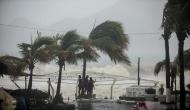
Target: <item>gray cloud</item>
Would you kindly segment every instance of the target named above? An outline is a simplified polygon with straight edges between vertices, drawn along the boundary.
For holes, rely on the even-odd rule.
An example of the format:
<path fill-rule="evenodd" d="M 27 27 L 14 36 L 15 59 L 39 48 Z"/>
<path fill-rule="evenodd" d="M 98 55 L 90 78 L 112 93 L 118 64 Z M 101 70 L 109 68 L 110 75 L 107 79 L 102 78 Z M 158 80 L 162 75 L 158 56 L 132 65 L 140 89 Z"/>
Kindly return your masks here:
<path fill-rule="evenodd" d="M 14 1 L 8 0 L 1 0 L 0 7 L 0 23 L 7 24 L 18 25 L 27 27 L 31 27 L 34 29 L 22 28 L 17 28 L 4 26 L 0 25 L 0 55 L 8 54 L 13 55 L 20 56 L 16 44 L 24 42 L 30 43 L 30 36 L 35 36 L 37 29 L 42 32 L 43 35 L 54 35 L 59 32 L 60 33 L 64 33 L 72 29 L 77 29 L 78 33 L 82 35 L 87 37 L 91 30 L 96 18 L 96 25 L 100 24 L 106 20 L 112 20 L 121 22 L 124 27 L 125 32 L 129 34 L 130 40 L 130 44 L 127 53 L 131 60 L 134 66 L 137 61 L 137 57 L 141 57 L 142 61 L 142 65 L 154 65 L 158 61 L 163 59 L 165 54 L 164 49 L 164 43 L 163 39 L 160 39 L 162 30 L 160 28 L 161 21 L 163 8 L 166 0 L 95 0 L 80 0 L 76 1 L 72 0 L 71 1 L 63 0 L 56 0 L 56 2 L 51 0 L 46 1 L 42 0 L 36 0 L 32 1 L 26 0 L 20 0 Z M 170 46 L 171 60 L 175 57 L 177 53 L 177 40 L 175 36 L 170 40 Z M 112 64 L 107 56 L 102 55 L 102 58 L 99 59 L 100 64 Z M 190 40 L 187 38 L 185 45 L 185 49 L 190 48 Z"/>

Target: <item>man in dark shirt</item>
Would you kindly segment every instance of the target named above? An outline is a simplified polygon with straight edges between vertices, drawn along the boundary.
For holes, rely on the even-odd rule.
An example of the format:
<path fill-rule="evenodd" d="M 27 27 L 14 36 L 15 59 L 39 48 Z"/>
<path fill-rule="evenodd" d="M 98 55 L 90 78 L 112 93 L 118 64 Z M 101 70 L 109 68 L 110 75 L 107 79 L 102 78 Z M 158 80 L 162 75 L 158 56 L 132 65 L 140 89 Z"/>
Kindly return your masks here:
<path fill-rule="evenodd" d="M 92 78 L 91 76 L 88 84 L 88 92 L 91 96 L 93 94 L 94 82 L 95 82 Z"/>
<path fill-rule="evenodd" d="M 82 85 L 82 79 L 80 74 L 78 77 L 78 85 L 79 91 L 78 89 L 78 94 L 81 95 L 82 89 L 83 88 Z"/>
<path fill-rule="evenodd" d="M 88 77 L 90 76 L 86 75 L 84 82 L 84 93 L 87 94 L 88 94 L 88 85 L 89 81 Z"/>

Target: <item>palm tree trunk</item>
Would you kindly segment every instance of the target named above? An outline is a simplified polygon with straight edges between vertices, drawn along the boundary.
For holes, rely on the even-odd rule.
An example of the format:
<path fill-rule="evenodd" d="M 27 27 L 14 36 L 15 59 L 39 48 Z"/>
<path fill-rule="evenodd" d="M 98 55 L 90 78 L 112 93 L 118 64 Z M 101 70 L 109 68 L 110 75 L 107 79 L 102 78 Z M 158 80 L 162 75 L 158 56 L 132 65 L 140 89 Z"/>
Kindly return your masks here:
<path fill-rule="evenodd" d="M 176 90 L 176 74 L 175 77 L 175 110 L 177 109 L 177 103 L 178 103 Z"/>
<path fill-rule="evenodd" d="M 84 81 L 86 74 L 86 58 L 83 58 L 83 72 L 82 77 Z"/>
<path fill-rule="evenodd" d="M 86 73 L 86 58 L 83 58 L 83 68 L 82 81 L 83 85 L 82 83 L 83 86 L 82 93 L 80 94 L 84 95 L 84 91 L 85 93 L 84 88 L 85 83 L 84 85 Z"/>
<path fill-rule="evenodd" d="M 165 42 L 165 49 L 166 57 L 165 55 L 166 63 L 166 102 L 169 103 L 170 101 L 170 63 L 169 48 L 169 37 L 166 37 L 164 38 Z"/>
<path fill-rule="evenodd" d="M 114 98 L 113 97 L 113 85 L 111 85 L 111 90 L 110 99 Z"/>
<path fill-rule="evenodd" d="M 28 70 L 30 70 L 30 76 L 28 84 L 28 90 L 30 91 L 32 88 L 32 83 L 33 75 L 33 71 L 34 67 L 32 67 Z"/>
<path fill-rule="evenodd" d="M 170 83 L 171 87 L 171 91 L 173 94 L 173 89 L 174 85 L 173 87 L 174 83 L 174 79 L 175 77 L 171 75 L 171 85 Z"/>
<path fill-rule="evenodd" d="M 184 56 L 183 51 L 184 45 L 184 41 L 179 41 L 179 52 L 178 50 L 179 54 L 178 52 L 179 59 L 179 63 L 180 69 L 179 67 L 180 75 L 180 107 L 181 109 L 185 109 L 185 85 L 184 81 L 185 83 L 184 74 Z"/>
<path fill-rule="evenodd" d="M 177 34 L 178 42 L 179 40 L 178 49 L 178 56 L 179 64 L 180 80 L 180 109 L 184 110 L 185 108 L 185 86 L 184 71 L 184 52 L 183 54 L 184 50 L 184 41 L 186 37 L 186 34 L 185 34 L 183 29 L 181 25 L 179 25 L 176 33 Z"/>
<path fill-rule="evenodd" d="M 59 72 L 58 81 L 56 93 L 55 97 L 56 101 L 60 96 L 60 91 L 61 85 L 62 71 L 63 65 L 59 65 Z"/>

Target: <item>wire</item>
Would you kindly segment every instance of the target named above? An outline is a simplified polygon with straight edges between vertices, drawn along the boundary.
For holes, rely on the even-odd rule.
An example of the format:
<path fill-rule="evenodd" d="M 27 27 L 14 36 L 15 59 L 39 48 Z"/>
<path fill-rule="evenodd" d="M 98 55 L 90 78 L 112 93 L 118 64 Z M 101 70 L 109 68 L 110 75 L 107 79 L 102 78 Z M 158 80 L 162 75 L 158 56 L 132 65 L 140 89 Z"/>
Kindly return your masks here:
<path fill-rule="evenodd" d="M 40 28 L 31 27 L 18 25 L 2 24 L 2 22 L 0 25 L 2 26 L 15 28 L 19 28 L 33 30 L 41 30 L 55 32 L 62 32 L 64 31 L 50 29 Z"/>
<path fill-rule="evenodd" d="M 113 78 L 111 77 L 92 77 L 98 81 L 95 82 L 102 82 L 109 81 L 113 81 Z M 77 77 L 73 76 L 62 76 L 62 80 L 65 80 L 74 81 L 78 80 Z M 120 81 L 133 80 L 138 80 L 135 78 L 131 78 L 127 77 L 119 78 L 113 77 L 116 79 L 118 80 L 116 81 Z M 47 79 L 51 77 L 52 79 L 56 79 L 57 76 L 49 76 L 45 77 L 39 76 L 41 77 L 34 77 L 34 79 L 40 79 L 38 80 L 43 79 Z M 141 81 L 157 82 L 160 82 L 158 81 L 146 79 L 141 79 Z M 19 80 L 18 78 L 17 80 Z"/>
<path fill-rule="evenodd" d="M 26 29 L 33 30 L 41 30 L 45 31 L 49 32 L 47 31 L 52 32 L 59 32 L 57 33 L 62 32 L 63 32 L 63 33 L 67 31 L 57 30 L 47 28 L 43 28 L 31 27 L 26 26 L 16 25 L 6 24 L 0 23 L 0 26 L 16 28 Z M 161 32 L 145 32 L 141 33 L 128 33 L 125 35 L 160 35 L 163 33 Z M 85 33 L 83 34 L 87 34 L 89 33 Z"/>
<path fill-rule="evenodd" d="M 113 85 L 120 85 L 133 84 L 138 84 L 136 83 L 130 83 L 132 82 L 128 83 L 124 82 L 126 83 L 117 83 Z M 71 84 L 76 85 L 78 83 L 70 82 L 66 82 L 62 81 L 61 83 L 67 84 Z M 95 86 L 104 85 L 112 85 L 112 83 L 109 84 L 107 83 L 103 84 L 95 84 Z M 38 80 L 33 80 L 33 82 L 46 82 L 48 81 Z M 152 82 L 141 82 L 141 84 L 145 84 L 150 83 Z M 20 79 L 17 81 L 26 81 L 21 79 Z"/>
<path fill-rule="evenodd" d="M 121 81 L 128 81 L 126 80 L 130 81 L 129 80 L 135 81 L 138 79 L 136 78 L 131 77 L 116 75 L 111 75 L 104 73 L 100 73 L 89 71 L 88 72 L 91 76 L 92 74 L 93 79 L 96 79 L 96 82 L 100 82 L 111 81 L 111 82 L 115 79 L 118 81 L 116 82 Z M 57 74 L 54 74 L 58 72 L 56 72 L 47 74 L 42 74 L 35 76 L 34 75 L 34 79 L 40 80 L 42 79 L 46 80 L 46 79 L 50 78 L 54 80 L 54 82 L 56 82 L 58 77 Z M 78 79 L 78 77 L 77 77 L 80 72 L 80 70 L 78 74 L 78 71 L 74 71 L 76 72 L 70 72 L 66 74 L 65 73 L 63 77 L 62 75 L 62 80 L 65 81 L 63 80 L 73 81 L 77 81 Z M 141 81 L 145 81 L 154 83 L 158 83 L 159 81 L 147 79 L 141 78 Z M 20 77 L 19 79 L 21 79 Z"/>

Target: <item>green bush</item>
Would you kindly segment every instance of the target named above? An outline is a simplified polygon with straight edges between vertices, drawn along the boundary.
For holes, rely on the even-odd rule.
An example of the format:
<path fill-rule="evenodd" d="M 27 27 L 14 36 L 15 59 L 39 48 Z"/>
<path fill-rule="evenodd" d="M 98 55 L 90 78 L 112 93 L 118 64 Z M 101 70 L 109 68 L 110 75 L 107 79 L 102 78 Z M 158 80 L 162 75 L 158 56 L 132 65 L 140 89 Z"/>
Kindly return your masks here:
<path fill-rule="evenodd" d="M 156 94 L 156 90 L 152 88 L 147 88 L 149 89 L 145 89 L 145 92 L 148 94 Z"/>

